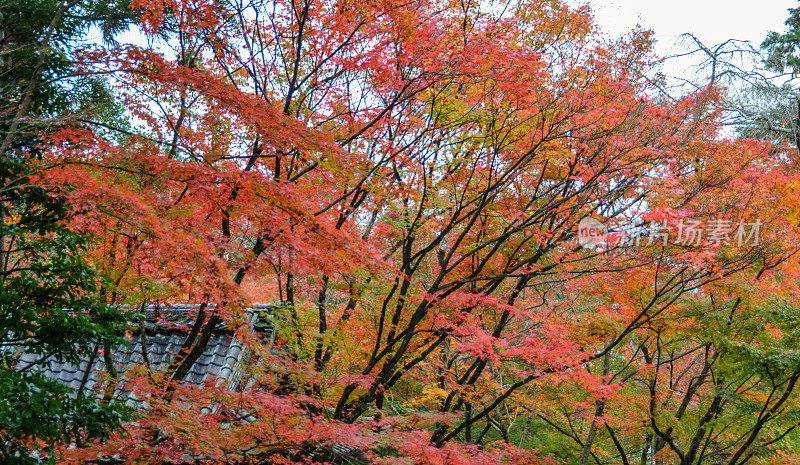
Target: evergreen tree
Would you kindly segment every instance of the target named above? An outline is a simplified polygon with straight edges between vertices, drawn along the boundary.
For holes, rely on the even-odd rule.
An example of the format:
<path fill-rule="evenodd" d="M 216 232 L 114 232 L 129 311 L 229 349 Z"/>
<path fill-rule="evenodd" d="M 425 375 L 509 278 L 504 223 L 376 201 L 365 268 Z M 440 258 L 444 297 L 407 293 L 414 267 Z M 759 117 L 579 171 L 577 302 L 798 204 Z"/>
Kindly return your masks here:
<path fill-rule="evenodd" d="M 125 322 L 122 311 L 104 304 L 100 298 L 101 282 L 97 273 L 80 255 L 90 238 L 70 230 L 65 224 L 72 213 L 64 192 L 44 185 L 38 178 L 38 163 L 43 136 L 67 124 L 75 124 L 70 115 L 102 114 L 113 112 L 113 103 L 99 79 L 75 75 L 71 52 L 95 25 L 108 36 L 123 26 L 130 13 L 119 6 L 54 0 L 16 0 L 0 5 L 0 400 L 0 460 L 19 463 L 32 460 L 29 456 L 32 450 L 46 451 L 57 445 L 102 436 L 120 425 L 127 414 L 122 406 L 85 396 L 41 374 L 40 370 L 53 361 L 78 362 L 82 357 L 120 341 Z M 24 353 L 37 355 L 32 362 L 23 362 L 19 357 Z"/>

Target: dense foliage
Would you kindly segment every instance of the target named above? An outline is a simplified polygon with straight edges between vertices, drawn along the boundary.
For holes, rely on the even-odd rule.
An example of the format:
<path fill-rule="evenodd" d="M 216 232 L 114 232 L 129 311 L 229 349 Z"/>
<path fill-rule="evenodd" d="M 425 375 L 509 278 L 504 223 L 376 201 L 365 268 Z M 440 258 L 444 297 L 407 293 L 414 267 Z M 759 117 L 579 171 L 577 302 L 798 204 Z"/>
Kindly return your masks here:
<path fill-rule="evenodd" d="M 52 323 L 23 305 L 11 333 L 36 336 L 39 328 L 76 325 L 62 350 L 81 340 L 110 358 L 111 309 L 166 302 L 203 303 L 184 349 L 164 373 L 139 366 L 138 375 L 118 379 L 110 366 L 106 376 L 148 402 L 137 419 L 106 438 L 60 436 L 59 460 L 79 462 L 118 454 L 130 463 L 201 461 L 212 463 L 589 463 L 610 464 L 789 463 L 798 442 L 800 359 L 798 265 L 800 204 L 797 153 L 789 139 L 727 139 L 720 125 L 726 109 L 722 90 L 710 85 L 678 98 L 664 94 L 649 33 L 637 30 L 615 41 L 600 34 L 587 9 L 555 0 L 524 0 L 507 4 L 437 1 L 133 0 L 136 33 L 114 36 L 120 42 L 73 41 L 69 59 L 78 80 L 104 81 L 105 96 L 95 110 L 73 110 L 36 143 L 19 151 L 42 159 L 30 182 L 59 208 L 36 243 L 41 255 L 20 258 L 19 263 L 43 266 L 39 275 L 9 272 L 5 280 L 57 281 L 59 291 L 44 296 Z M 249 348 L 245 380 L 236 391 L 182 382 L 214 332 L 225 322 Z M 279 351 L 244 324 L 243 310 L 253 302 L 278 302 Z M 577 235 L 587 216 L 610 231 L 592 246 Z M 116 32 L 127 16 L 119 12 L 105 29 Z M 12 228 L 25 209 L 16 208 L 5 224 Z M 26 302 L 10 292 L 4 302 Z"/>
<path fill-rule="evenodd" d="M 6 2 L 0 11 L 2 92 L 0 96 L 0 132 L 3 136 L 0 150 L 0 326 L 0 461 L 24 464 L 34 450 L 45 456 L 60 444 L 106 437 L 127 418 L 126 410 L 113 402 L 99 402 L 90 396 L 77 396 L 67 387 L 42 375 L 39 370 L 53 361 L 77 362 L 93 348 L 116 345 L 126 325 L 120 310 L 108 306 L 100 296 L 99 275 L 82 256 L 91 245 L 87 236 L 68 226 L 74 212 L 61 189 L 39 182 L 43 136 L 71 123 L 64 119 L 66 114 L 91 107 L 94 114 L 101 116 L 104 93 L 98 82 L 85 78 L 67 82 L 70 71 L 68 45 L 89 23 L 84 19 L 64 18 L 65 8 L 57 1 Z M 33 357 L 21 361 L 22 353 Z"/>

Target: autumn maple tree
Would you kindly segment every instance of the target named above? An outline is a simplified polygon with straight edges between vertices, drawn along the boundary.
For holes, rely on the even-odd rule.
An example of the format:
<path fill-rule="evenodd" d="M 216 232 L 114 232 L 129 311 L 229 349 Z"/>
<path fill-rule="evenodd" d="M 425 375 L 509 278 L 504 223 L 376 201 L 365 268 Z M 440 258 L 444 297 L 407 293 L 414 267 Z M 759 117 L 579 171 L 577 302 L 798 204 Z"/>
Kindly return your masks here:
<path fill-rule="evenodd" d="M 184 346 L 164 373 L 142 368 L 121 380 L 109 369 L 106 377 L 149 403 L 122 433 L 62 448 L 59 460 L 78 461 L 119 454 L 132 464 L 195 459 L 221 463 L 629 463 L 740 463 L 780 456 L 793 441 L 797 420 L 797 215 L 800 199 L 784 187 L 796 183 L 797 157 L 775 141 L 726 139 L 719 126 L 725 110 L 723 91 L 711 85 L 677 99 L 662 92 L 649 33 L 637 30 L 615 41 L 600 34 L 587 9 L 556 1 L 485 2 L 397 1 L 375 2 L 135 0 L 137 41 L 84 45 L 74 52 L 80 76 L 104 76 L 122 115 L 110 120 L 86 111 L 44 138 L 40 184 L 59 191 L 73 209 L 63 225 L 94 240 L 85 257 L 104 279 L 96 297 L 113 309 L 176 301 L 201 304 Z M 222 323 L 248 346 L 247 382 L 237 391 L 182 382 Z M 279 351 L 245 324 L 244 309 L 255 302 L 270 303 L 279 326 Z M 615 239 L 599 247 L 582 247 L 575 233 L 585 216 L 607 225 Z M 689 221 L 728 227 L 725 241 L 708 236 L 683 242 Z M 758 238 L 735 236 L 744 224 L 760 226 Z"/>

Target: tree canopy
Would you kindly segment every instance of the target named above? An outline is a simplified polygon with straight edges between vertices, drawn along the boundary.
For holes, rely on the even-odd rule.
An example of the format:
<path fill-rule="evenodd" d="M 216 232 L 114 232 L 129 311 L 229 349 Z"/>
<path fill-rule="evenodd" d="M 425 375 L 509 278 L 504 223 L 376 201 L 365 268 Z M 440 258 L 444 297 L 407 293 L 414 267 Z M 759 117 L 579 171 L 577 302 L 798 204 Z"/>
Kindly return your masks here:
<path fill-rule="evenodd" d="M 36 39 L 44 47 L 69 46 L 58 58 L 20 74 L 16 90 L 41 79 L 34 92 L 10 92 L 6 106 L 25 115 L 3 127 L 16 146 L 27 173 L 23 188 L 4 177 L 5 228 L 28 224 L 24 188 L 36 193 L 31 228 L 17 234 L 35 243 L 30 254 L 3 252 L 24 267 L 4 272 L 3 332 L 46 357 L 108 357 L 124 333 L 119 309 L 169 302 L 201 303 L 184 346 L 165 372 L 139 366 L 135 376 L 121 377 L 108 365 L 107 386 L 122 386 L 148 402 L 133 422 L 114 415 L 102 434 L 62 435 L 33 430 L 26 437 L 59 443 L 53 459 L 67 463 L 120 455 L 129 463 L 179 463 L 188 457 L 209 463 L 388 463 L 439 464 L 532 463 L 616 464 L 784 463 L 796 459 L 800 365 L 798 263 L 800 212 L 797 150 L 774 138 L 728 137 L 723 124 L 729 107 L 723 90 L 712 83 L 679 97 L 665 94 L 649 31 L 636 30 L 613 41 L 599 31 L 587 8 L 556 0 L 521 0 L 517 2 L 249 0 L 133 0 L 129 8 L 88 10 L 75 3 L 41 3 L 58 11 L 90 33 L 66 32 L 68 39 Z M 238 390 L 183 382 L 213 333 L 223 324 L 245 343 L 250 356 Z M 246 324 L 245 309 L 253 303 L 273 303 L 279 330 L 277 348 Z M 111 393 L 82 392 L 66 399 L 115 405 Z M 0 389 L 26 372 L 9 360 Z M 69 431 L 93 431 L 69 414 L 63 421 Z M 2 438 L 13 438 L 19 427 L 0 426 Z M 23 59 L 41 64 L 44 48 Z M 14 402 L 8 412 L 33 411 Z M 359 453 L 337 454 L 336 444 Z M 130 20 L 132 33 L 117 35 Z"/>

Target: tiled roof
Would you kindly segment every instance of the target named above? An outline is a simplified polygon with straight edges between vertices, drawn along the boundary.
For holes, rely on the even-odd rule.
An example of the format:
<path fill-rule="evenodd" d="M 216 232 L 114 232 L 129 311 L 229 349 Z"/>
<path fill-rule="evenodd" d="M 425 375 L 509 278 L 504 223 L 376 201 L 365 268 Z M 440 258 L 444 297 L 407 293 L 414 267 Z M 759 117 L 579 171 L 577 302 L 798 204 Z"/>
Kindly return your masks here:
<path fill-rule="evenodd" d="M 184 304 L 144 308 L 144 332 L 145 350 L 150 368 L 159 371 L 164 371 L 182 347 L 195 320 L 200 306 Z M 236 390 L 241 380 L 247 353 L 246 349 L 227 326 L 221 325 L 211 338 L 203 353 L 192 366 L 184 381 L 199 385 L 214 381 L 231 390 Z M 104 357 L 98 354 L 90 368 L 88 356 L 78 364 L 53 361 L 41 370 L 43 374 L 59 381 L 75 390 L 79 389 L 88 370 L 88 377 L 84 387 L 84 394 L 102 395 L 99 391 L 103 384 L 103 374 L 106 370 Z M 135 366 L 144 364 L 140 326 L 135 333 L 126 338 L 130 344 L 114 348 L 111 355 L 119 378 L 124 380 L 126 372 Z M 247 322 L 255 330 L 265 335 L 269 342 L 274 342 L 276 331 L 270 310 L 275 306 L 262 304 L 247 308 Z M 363 463 L 359 458 L 360 449 L 340 443 L 332 443 L 330 451 L 336 463 Z M 125 399 L 126 405 L 140 408 L 145 405 L 128 392 L 118 388 L 114 395 L 118 399 Z M 23 353 L 19 359 L 19 364 L 28 365 L 39 359 L 37 354 Z M 97 463 L 124 463 L 125 459 L 118 456 L 98 458 Z M 195 462 L 192 457 L 187 456 L 186 462 Z M 206 311 L 212 311 L 214 307 L 209 305 Z"/>
<path fill-rule="evenodd" d="M 173 305 L 146 306 L 143 312 L 145 316 L 143 323 L 146 330 L 152 332 L 185 331 L 191 328 L 200 308 L 200 304 L 171 304 Z M 259 332 L 266 333 L 274 331 L 274 327 L 272 323 L 272 316 L 270 310 L 276 307 L 271 304 L 256 304 L 246 309 L 247 323 Z M 225 332 L 230 330 L 224 322 L 218 327 L 217 332 Z M 207 312 L 213 311 L 216 305 L 210 304 L 205 307 Z"/>
<path fill-rule="evenodd" d="M 232 335 L 213 335 L 206 349 L 194 364 L 184 380 L 194 384 L 202 384 L 207 381 L 214 379 L 224 383 L 228 389 L 235 389 L 241 376 L 241 366 L 245 352 L 244 348 Z M 166 369 L 185 341 L 186 335 L 173 333 L 149 335 L 145 336 L 147 356 L 152 369 L 162 371 Z M 59 381 L 75 390 L 79 389 L 88 367 L 89 359 L 85 358 L 77 365 L 70 363 L 51 361 L 47 367 L 42 370 L 43 374 Z M 119 377 L 124 378 L 125 373 L 135 365 L 144 364 L 141 337 L 137 335 L 130 339 L 131 347 L 121 346 L 112 351 L 112 358 Z M 98 355 L 89 370 L 89 377 L 85 386 L 86 392 L 92 392 L 106 369 L 104 358 Z M 20 361 L 27 364 L 36 360 L 39 355 L 26 353 L 21 356 Z"/>
<path fill-rule="evenodd" d="M 188 331 L 194 323 L 200 305 L 171 305 L 144 308 L 145 350 L 150 368 L 164 372 L 180 350 L 188 335 Z M 192 366 L 184 381 L 194 384 L 201 385 L 212 380 L 231 390 L 235 390 L 241 378 L 246 349 L 225 324 L 220 326 L 211 338 L 203 353 Z M 104 357 L 98 354 L 92 366 L 88 367 L 90 361 L 88 356 L 76 364 L 54 360 L 40 370 L 43 374 L 59 381 L 75 390 L 79 389 L 88 368 L 89 372 L 84 393 L 98 394 L 95 389 L 101 381 L 106 368 Z M 121 345 L 112 349 L 111 357 L 119 378 L 124 379 L 125 373 L 136 365 L 144 365 L 141 331 L 136 329 L 135 334 L 126 338 L 130 345 Z M 275 336 L 275 330 L 269 313 L 270 305 L 258 305 L 247 309 L 248 323 L 255 329 L 273 341 Z M 38 360 L 39 355 L 32 353 L 22 353 L 19 359 L 20 365 L 27 365 Z M 127 398 L 126 403 L 132 406 L 141 406 L 137 399 Z M 128 397 L 127 393 L 118 390 L 114 397 L 121 398 Z M 213 310 L 213 306 L 209 306 L 207 310 Z"/>

